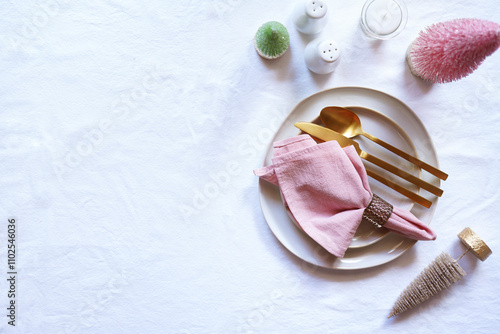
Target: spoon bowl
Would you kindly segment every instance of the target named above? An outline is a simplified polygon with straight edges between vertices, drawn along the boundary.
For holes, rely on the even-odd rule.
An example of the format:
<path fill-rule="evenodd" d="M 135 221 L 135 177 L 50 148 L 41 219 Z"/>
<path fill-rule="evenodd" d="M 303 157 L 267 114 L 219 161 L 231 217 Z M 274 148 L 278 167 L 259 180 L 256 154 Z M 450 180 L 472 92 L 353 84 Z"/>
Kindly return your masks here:
<path fill-rule="evenodd" d="M 327 127 L 335 131 L 340 133 L 349 138 L 364 134 L 361 126 L 361 122 L 358 116 L 353 112 L 347 109 L 342 107 L 331 106 L 323 108 L 320 114 L 320 118 L 323 124 Z"/>

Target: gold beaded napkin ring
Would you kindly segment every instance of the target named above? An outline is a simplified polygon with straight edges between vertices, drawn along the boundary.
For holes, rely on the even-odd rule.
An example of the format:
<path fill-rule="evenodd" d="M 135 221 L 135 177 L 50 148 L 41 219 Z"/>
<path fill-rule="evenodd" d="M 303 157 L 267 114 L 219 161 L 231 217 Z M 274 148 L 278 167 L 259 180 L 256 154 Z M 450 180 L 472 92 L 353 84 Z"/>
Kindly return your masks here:
<path fill-rule="evenodd" d="M 393 205 L 392 205 L 377 195 L 373 194 L 372 200 L 366 208 L 363 213 L 362 220 L 368 221 L 374 225 L 378 228 L 381 228 L 387 221 L 391 215 L 393 210 Z"/>

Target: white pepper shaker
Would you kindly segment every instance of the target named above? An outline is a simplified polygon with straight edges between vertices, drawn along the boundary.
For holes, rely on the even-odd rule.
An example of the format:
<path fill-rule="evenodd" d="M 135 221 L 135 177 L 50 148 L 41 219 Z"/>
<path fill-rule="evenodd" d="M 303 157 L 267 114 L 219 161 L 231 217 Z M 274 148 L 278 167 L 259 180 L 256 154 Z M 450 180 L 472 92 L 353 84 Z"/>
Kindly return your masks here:
<path fill-rule="evenodd" d="M 340 50 L 338 46 L 334 41 L 319 38 L 312 41 L 306 46 L 304 54 L 306 64 L 309 69 L 313 72 L 320 74 L 325 74 L 333 72 L 338 65 L 340 56 Z"/>
<path fill-rule="evenodd" d="M 299 2 L 297 3 L 293 12 L 293 21 L 296 28 L 299 31 L 306 34 L 315 34 L 321 31 L 325 26 L 328 20 L 327 13 L 327 6 L 325 1 L 321 0 L 299 0 Z"/>

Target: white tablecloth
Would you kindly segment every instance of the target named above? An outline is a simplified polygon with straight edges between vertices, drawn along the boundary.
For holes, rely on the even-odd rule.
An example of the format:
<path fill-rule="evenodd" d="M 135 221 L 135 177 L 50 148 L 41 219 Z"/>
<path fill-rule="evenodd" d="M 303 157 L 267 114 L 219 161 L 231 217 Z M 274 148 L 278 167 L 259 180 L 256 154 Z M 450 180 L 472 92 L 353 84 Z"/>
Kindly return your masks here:
<path fill-rule="evenodd" d="M 500 268 L 496 253 L 499 248 L 499 207 L 500 83 L 500 51 L 492 55 L 471 75 L 455 83 L 432 85 L 413 77 L 405 64 L 405 50 L 421 29 L 432 23 L 467 16 L 500 22 L 497 1 L 407 1 L 410 19 L 404 32 L 392 40 L 377 42 L 364 37 L 358 24 L 363 1 L 328 1 L 330 21 L 320 36 L 333 38 L 342 49 L 341 63 L 332 75 L 314 75 L 304 66 L 303 49 L 311 37 L 297 33 L 290 18 L 294 4 L 288 1 L 246 1 L 234 0 L 192 1 L 91 1 L 48 0 L 42 1 L 5 1 L 0 4 L 1 67 L 0 92 L 0 269 L 0 332 L 11 333 L 389 333 L 494 333 L 499 326 Z M 258 180 L 251 171 L 261 165 L 272 134 L 299 101 L 318 91 L 339 86 L 359 86 L 377 89 L 403 100 L 421 118 L 434 142 L 442 169 L 451 175 L 442 185 L 445 193 L 439 201 L 431 224 L 439 237 L 433 242 L 420 242 L 396 260 L 378 267 L 352 271 L 335 271 L 312 266 L 292 255 L 272 234 L 259 207 Z M 420 307 L 394 318 L 386 319 L 395 299 L 414 277 L 443 250 L 458 258 L 464 249 L 455 235 L 468 225 L 487 241 L 494 253 L 484 264 L 468 254 L 460 262 L 469 275 Z M 263 61 L 254 50 L 253 37 L 260 24 L 272 20 L 284 23 L 290 34 L 290 49 L 280 60 Z M 8 297 L 8 219 L 16 219 L 15 299 Z M 8 324 L 7 309 L 13 299 L 16 307 L 15 327 Z"/>

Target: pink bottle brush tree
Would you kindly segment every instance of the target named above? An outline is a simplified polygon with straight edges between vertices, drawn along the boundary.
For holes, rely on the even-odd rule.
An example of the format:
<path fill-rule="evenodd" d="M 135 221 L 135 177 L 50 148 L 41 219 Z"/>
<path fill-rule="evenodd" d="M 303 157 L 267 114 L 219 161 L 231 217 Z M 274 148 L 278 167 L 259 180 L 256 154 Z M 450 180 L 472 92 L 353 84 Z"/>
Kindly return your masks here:
<path fill-rule="evenodd" d="M 484 60 L 488 56 L 495 52 L 500 47 L 500 24 L 480 19 L 456 19 L 451 21 L 434 24 L 421 31 L 419 35 L 407 50 L 407 61 L 412 73 L 420 78 L 436 83 L 445 83 L 458 80 L 472 73 Z"/>

